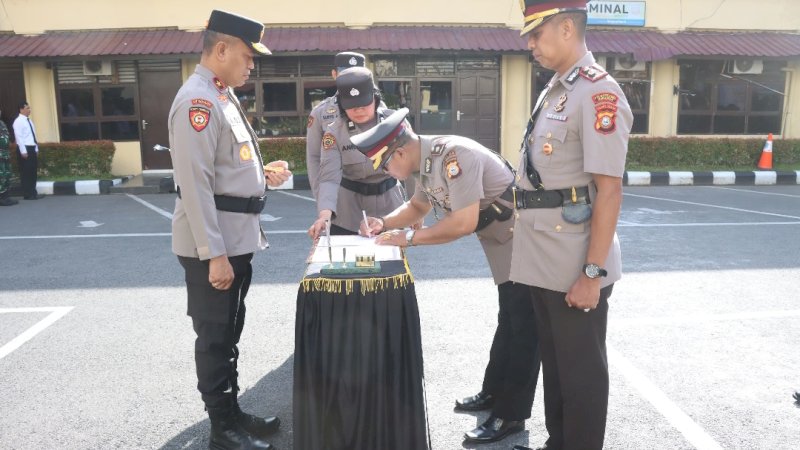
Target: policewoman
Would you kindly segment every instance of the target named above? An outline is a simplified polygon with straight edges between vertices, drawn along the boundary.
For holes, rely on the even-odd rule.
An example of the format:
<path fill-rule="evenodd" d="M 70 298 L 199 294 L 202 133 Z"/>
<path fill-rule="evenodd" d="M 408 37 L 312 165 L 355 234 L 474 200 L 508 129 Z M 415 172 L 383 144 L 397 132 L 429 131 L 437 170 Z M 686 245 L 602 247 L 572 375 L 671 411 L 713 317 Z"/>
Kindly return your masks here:
<path fill-rule="evenodd" d="M 371 161 L 359 151 L 350 141 L 351 136 L 371 129 L 394 111 L 381 107 L 379 92 L 375 86 L 371 71 L 362 67 L 354 67 L 341 72 L 336 79 L 338 104 L 343 112 L 325 131 L 322 138 L 317 201 L 318 216 L 308 230 L 309 235 L 315 240 L 326 227 L 326 222 L 331 221 L 331 234 L 357 234 L 364 212 L 373 217 L 387 214 L 403 203 L 404 197 L 400 186 L 396 179 L 374 168 Z"/>
<path fill-rule="evenodd" d="M 322 137 L 327 127 L 339 117 L 339 109 L 336 94 L 324 99 L 312 109 L 307 121 L 306 144 L 306 161 L 309 181 L 313 196 L 317 198 L 318 186 L 318 180 L 321 152 Z M 340 72 L 352 67 L 365 67 L 365 55 L 354 52 L 339 52 L 334 59 L 334 67 L 331 71 L 331 76 L 335 80 Z"/>
<path fill-rule="evenodd" d="M 515 201 L 519 214 L 513 240 L 511 280 L 529 286 L 537 319 L 543 376 L 546 425 L 549 436 L 544 449 L 590 450 L 603 448 L 608 401 L 609 383 L 606 349 L 608 301 L 614 282 L 620 279 L 621 260 L 619 242 L 615 231 L 622 199 L 622 180 L 632 119 L 630 107 L 619 85 L 595 60 L 585 45 L 586 0 L 525 0 L 522 8 L 524 23 L 521 34 L 528 38 L 528 47 L 539 64 L 556 72 L 541 94 L 532 112 L 521 150 Z"/>
<path fill-rule="evenodd" d="M 254 252 L 268 247 L 266 238 L 260 226 L 260 214 L 264 206 L 266 185 L 280 185 L 290 174 L 286 161 L 276 161 L 264 166 L 255 133 L 250 126 L 231 88 L 244 85 L 254 65 L 254 55 L 270 55 L 269 50 L 262 44 L 263 24 L 229 12 L 213 10 L 203 35 L 203 50 L 200 63 L 178 92 L 169 113 L 169 135 L 175 182 L 179 189 L 172 222 L 172 247 L 185 271 L 188 299 L 188 312 L 197 336 L 195 343 L 195 359 L 199 390 L 211 422 L 210 447 L 214 449 L 273 449 L 263 438 L 277 430 L 280 422 L 277 417 L 261 418 L 242 412 L 238 404 L 237 362 L 239 354 L 237 346 L 245 321 L 245 300 L 252 274 L 251 260 Z"/>
<path fill-rule="evenodd" d="M 417 136 L 405 120 L 408 109 L 402 108 L 371 130 L 350 139 L 372 161 L 374 166 L 400 180 L 406 180 L 418 173 L 415 193 L 409 201 L 385 216 L 368 218 L 369 225 L 362 226 L 361 233 L 374 235 L 383 232 L 377 239 L 379 244 L 406 246 L 442 244 L 473 233 L 477 234 L 488 261 L 499 295 L 498 325 L 491 351 L 491 359 L 486 371 L 482 392 L 473 398 L 457 403 L 457 409 L 470 410 L 491 408 L 491 414 L 479 427 L 466 433 L 465 441 L 475 443 L 486 443 L 500 440 L 525 428 L 525 420 L 530 417 L 539 368 L 535 318 L 527 286 L 509 281 L 514 224 L 513 207 L 513 168 L 497 154 L 473 140 L 458 136 Z M 438 220 L 428 228 L 407 231 L 397 230 L 416 223 L 427 215 L 432 208 Z"/>

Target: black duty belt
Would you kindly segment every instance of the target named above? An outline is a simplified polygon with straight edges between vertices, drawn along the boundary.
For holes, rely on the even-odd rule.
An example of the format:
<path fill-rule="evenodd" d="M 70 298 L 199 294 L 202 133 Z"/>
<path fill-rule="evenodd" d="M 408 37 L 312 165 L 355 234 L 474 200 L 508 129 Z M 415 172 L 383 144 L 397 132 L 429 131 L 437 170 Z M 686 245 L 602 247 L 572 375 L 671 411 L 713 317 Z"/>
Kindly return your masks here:
<path fill-rule="evenodd" d="M 515 188 L 515 205 L 517 209 L 548 208 L 554 208 L 581 202 L 586 205 L 590 203 L 588 186 L 553 190 L 543 190 L 529 191 L 518 188 Z"/>
<path fill-rule="evenodd" d="M 502 203 L 495 201 L 486 208 L 480 211 L 476 228 L 474 232 L 478 232 L 485 228 L 496 220 L 502 222 L 511 218 L 513 214 L 513 209 L 508 207 Z M 513 192 L 514 187 L 511 184 L 499 198 L 501 198 L 513 204 L 514 193 Z"/>
<path fill-rule="evenodd" d="M 340 184 L 344 188 L 357 193 L 368 196 L 373 196 L 380 195 L 388 191 L 397 184 L 397 180 L 394 178 L 390 178 L 378 183 L 364 183 L 351 180 L 346 178 L 342 178 Z"/>
<path fill-rule="evenodd" d="M 218 210 L 229 212 L 243 213 L 260 214 L 264 209 L 266 202 L 266 194 L 260 197 L 239 197 L 214 194 L 215 207 Z M 181 196 L 181 191 L 179 186 L 177 192 L 179 199 Z"/>

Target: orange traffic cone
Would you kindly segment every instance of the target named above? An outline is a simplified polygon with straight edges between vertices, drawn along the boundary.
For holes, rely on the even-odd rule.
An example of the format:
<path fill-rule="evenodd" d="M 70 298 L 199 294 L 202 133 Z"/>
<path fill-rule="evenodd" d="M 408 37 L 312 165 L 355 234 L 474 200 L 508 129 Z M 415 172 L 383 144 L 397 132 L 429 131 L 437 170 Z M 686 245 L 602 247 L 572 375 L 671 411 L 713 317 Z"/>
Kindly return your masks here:
<path fill-rule="evenodd" d="M 760 159 L 757 166 L 759 169 L 766 170 L 770 170 L 773 168 L 772 159 L 773 133 L 769 133 L 768 138 L 764 145 Z"/>

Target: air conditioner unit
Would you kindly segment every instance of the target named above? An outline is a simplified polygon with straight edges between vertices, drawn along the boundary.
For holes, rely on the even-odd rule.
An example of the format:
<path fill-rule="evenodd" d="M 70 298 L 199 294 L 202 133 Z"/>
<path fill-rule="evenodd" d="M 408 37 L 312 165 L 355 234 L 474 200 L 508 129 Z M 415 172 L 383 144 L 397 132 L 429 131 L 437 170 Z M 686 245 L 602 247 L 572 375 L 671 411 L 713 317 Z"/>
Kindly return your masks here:
<path fill-rule="evenodd" d="M 99 61 L 96 60 L 92 61 L 83 61 L 83 71 L 84 75 L 97 76 L 112 75 L 112 66 L 111 61 Z"/>
<path fill-rule="evenodd" d="M 732 74 L 761 74 L 763 71 L 763 61 L 759 59 L 742 59 L 738 60 L 734 60 L 730 61 L 729 66 L 730 70 Z"/>
<path fill-rule="evenodd" d="M 615 70 L 620 71 L 639 71 L 641 72 L 646 71 L 646 63 L 643 61 L 637 61 L 629 56 L 623 56 L 614 58 L 615 63 L 614 66 Z"/>

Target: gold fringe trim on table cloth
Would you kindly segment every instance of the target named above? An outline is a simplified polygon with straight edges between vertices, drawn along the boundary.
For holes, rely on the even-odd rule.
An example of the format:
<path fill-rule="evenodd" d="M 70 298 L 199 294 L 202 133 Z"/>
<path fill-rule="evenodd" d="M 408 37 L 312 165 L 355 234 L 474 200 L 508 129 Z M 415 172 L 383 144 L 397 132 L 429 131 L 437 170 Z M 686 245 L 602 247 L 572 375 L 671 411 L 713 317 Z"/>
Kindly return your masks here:
<path fill-rule="evenodd" d="M 373 278 L 340 279 L 324 278 L 314 278 L 302 280 L 301 285 L 304 292 L 314 291 L 319 292 L 353 294 L 356 282 L 360 283 L 361 296 L 369 293 L 373 293 L 391 288 L 403 288 L 414 282 L 413 277 L 409 271 L 406 262 L 406 273 L 401 274 L 389 277 Z"/>

